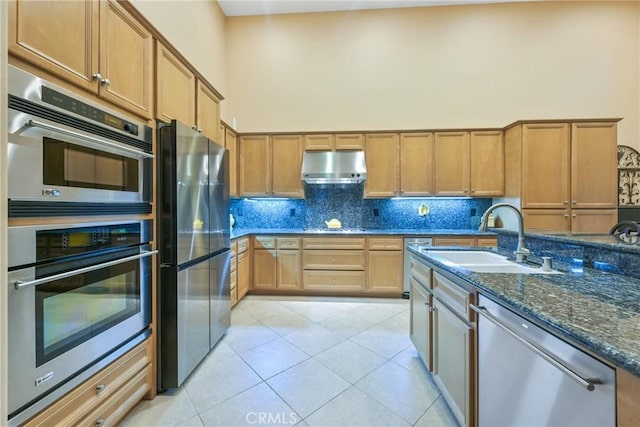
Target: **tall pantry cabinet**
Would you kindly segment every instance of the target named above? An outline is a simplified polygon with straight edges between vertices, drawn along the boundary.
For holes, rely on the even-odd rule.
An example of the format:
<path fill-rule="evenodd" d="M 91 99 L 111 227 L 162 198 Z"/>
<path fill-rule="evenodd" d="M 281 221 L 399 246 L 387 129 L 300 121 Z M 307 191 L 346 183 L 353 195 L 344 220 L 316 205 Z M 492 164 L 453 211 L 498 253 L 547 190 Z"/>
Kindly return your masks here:
<path fill-rule="evenodd" d="M 617 124 L 618 118 L 569 122 L 517 122 L 505 131 L 505 198 L 519 198 L 526 228 L 549 231 L 560 231 L 606 233 L 617 221 Z"/>

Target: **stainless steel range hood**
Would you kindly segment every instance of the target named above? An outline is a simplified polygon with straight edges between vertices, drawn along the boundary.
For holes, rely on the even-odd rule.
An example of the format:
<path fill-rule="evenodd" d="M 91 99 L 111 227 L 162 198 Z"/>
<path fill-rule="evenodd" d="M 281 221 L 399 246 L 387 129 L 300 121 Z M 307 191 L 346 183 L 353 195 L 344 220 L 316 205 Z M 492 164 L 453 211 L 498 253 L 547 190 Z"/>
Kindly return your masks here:
<path fill-rule="evenodd" d="M 301 178 L 303 182 L 310 184 L 353 184 L 360 183 L 366 180 L 366 169 L 365 156 L 363 151 L 320 151 L 316 152 L 313 151 L 304 153 Z"/>

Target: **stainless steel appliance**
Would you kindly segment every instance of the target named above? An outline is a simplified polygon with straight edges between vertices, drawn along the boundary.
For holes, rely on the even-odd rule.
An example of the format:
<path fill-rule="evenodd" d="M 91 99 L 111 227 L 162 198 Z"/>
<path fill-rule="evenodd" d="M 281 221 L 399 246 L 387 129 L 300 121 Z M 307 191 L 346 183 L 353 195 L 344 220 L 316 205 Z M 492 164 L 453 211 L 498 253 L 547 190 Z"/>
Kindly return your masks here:
<path fill-rule="evenodd" d="M 410 263 L 410 254 L 407 249 L 409 245 L 432 246 L 432 238 L 428 237 L 414 237 L 410 238 L 404 238 L 404 270 L 403 293 L 403 299 L 410 299 L 410 272 L 411 268 Z"/>
<path fill-rule="evenodd" d="M 9 216 L 49 216 L 94 214 L 151 213 L 152 145 L 152 129 L 142 123 L 131 120 L 17 68 L 8 66 L 9 95 L 8 106 L 8 176 Z"/>
<path fill-rule="evenodd" d="M 152 221 L 139 221 L 90 223 L 70 226 L 58 225 L 8 227 L 9 262 L 8 285 L 8 406 L 11 423 L 19 424 L 66 393 L 110 362 L 142 341 L 149 333 L 148 328 L 151 318 L 151 255 Z"/>
<path fill-rule="evenodd" d="M 480 427 L 511 426 L 616 426 L 615 389 L 615 370 L 480 294 L 478 306 L 471 306 L 478 314 L 478 414 Z"/>
<path fill-rule="evenodd" d="M 366 180 L 367 174 L 366 168 L 365 155 L 363 151 L 306 151 L 303 158 L 301 176 L 302 181 L 309 184 L 351 184 L 360 183 Z"/>
<path fill-rule="evenodd" d="M 170 125 L 161 125 L 159 131 L 159 186 L 158 190 L 159 212 L 159 238 L 161 270 L 160 278 L 159 311 L 159 388 L 164 389 L 180 386 L 226 331 L 230 323 L 230 279 L 229 275 L 230 247 L 228 164 L 228 152 L 199 133 L 174 120 Z"/>

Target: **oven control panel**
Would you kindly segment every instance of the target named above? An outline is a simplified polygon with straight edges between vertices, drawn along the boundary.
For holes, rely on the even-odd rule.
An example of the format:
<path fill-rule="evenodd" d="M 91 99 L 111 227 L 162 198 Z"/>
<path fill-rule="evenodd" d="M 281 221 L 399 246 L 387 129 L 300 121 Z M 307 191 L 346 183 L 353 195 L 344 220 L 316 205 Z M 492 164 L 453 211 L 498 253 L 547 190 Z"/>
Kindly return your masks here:
<path fill-rule="evenodd" d="M 139 136 L 139 126 L 132 122 L 123 119 L 101 110 L 95 107 L 56 91 L 46 86 L 42 86 L 42 101 L 92 120 L 109 126 L 136 136 Z"/>

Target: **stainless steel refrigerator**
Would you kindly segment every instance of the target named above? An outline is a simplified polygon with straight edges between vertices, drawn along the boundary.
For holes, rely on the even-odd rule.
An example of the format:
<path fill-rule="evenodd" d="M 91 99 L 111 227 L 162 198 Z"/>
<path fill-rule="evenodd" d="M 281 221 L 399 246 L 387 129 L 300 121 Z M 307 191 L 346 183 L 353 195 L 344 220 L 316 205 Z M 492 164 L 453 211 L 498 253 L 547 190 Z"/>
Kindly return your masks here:
<path fill-rule="evenodd" d="M 160 271 L 158 289 L 158 326 L 159 386 L 161 390 L 180 386 L 225 333 L 230 323 L 229 262 L 230 258 L 229 195 L 228 179 L 229 173 L 227 150 L 180 122 L 172 121 L 170 125 L 160 125 L 158 131 L 158 246 L 160 250 Z"/>

